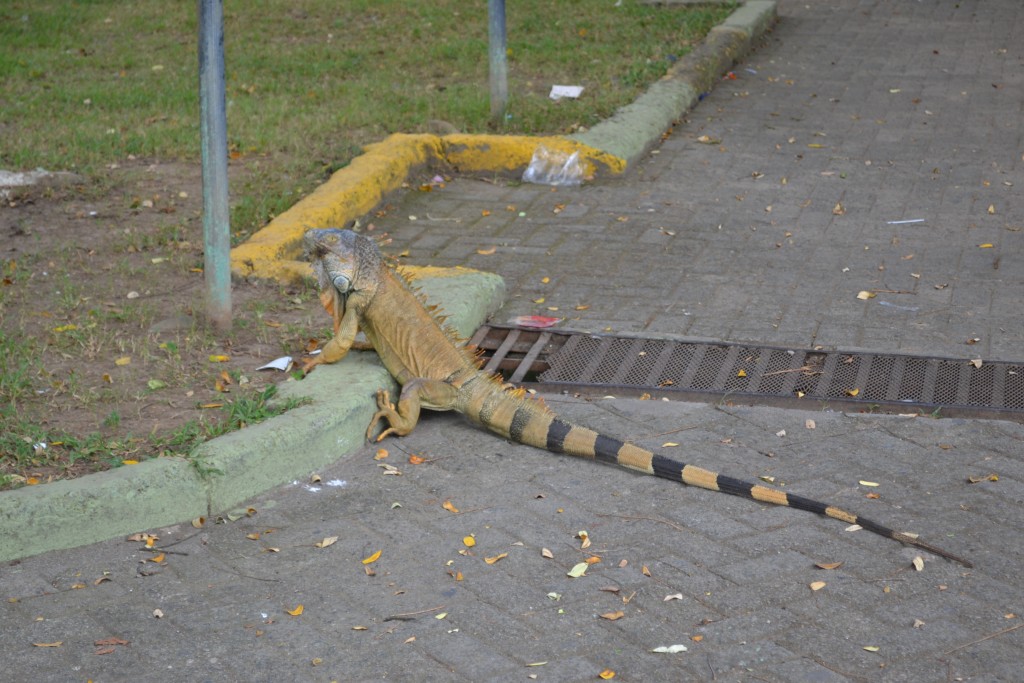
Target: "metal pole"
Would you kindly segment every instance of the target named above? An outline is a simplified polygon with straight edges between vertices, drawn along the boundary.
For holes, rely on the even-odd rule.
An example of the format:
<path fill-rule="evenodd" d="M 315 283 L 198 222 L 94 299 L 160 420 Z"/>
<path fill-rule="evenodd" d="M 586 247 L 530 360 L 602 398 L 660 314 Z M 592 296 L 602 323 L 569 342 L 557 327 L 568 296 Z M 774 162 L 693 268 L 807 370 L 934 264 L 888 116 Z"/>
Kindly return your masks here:
<path fill-rule="evenodd" d="M 207 316 L 218 332 L 227 333 L 231 328 L 230 235 L 228 196 L 224 49 L 223 0 L 198 0 L 199 18 L 199 44 L 198 48 L 200 99 L 203 196 L 204 270 Z"/>
<path fill-rule="evenodd" d="M 505 0 L 488 0 L 489 31 L 490 93 L 490 112 L 492 122 L 498 124 L 503 123 L 508 100 L 507 56 L 506 22 L 505 17 Z"/>

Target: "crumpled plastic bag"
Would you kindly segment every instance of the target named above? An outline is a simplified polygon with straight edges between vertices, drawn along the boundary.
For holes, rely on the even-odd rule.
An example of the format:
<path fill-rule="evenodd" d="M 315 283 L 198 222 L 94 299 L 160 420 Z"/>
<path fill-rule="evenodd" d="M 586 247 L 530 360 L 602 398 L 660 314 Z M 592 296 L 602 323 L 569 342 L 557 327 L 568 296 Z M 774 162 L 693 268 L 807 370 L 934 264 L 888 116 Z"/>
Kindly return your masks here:
<path fill-rule="evenodd" d="M 576 186 L 582 183 L 585 173 L 584 166 L 580 160 L 578 151 L 567 153 L 549 149 L 540 144 L 536 149 L 528 166 L 524 172 L 522 178 L 524 182 L 557 186 Z"/>

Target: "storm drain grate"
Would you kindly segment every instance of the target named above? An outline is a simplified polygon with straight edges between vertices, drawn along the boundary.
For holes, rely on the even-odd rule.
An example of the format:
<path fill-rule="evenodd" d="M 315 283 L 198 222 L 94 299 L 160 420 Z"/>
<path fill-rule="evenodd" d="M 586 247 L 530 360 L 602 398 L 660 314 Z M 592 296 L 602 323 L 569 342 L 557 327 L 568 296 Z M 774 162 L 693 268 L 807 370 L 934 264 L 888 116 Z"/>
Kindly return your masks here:
<path fill-rule="evenodd" d="M 981 362 L 951 358 L 782 348 L 729 343 L 713 343 L 637 338 L 564 331 L 541 330 L 484 325 L 469 343 L 483 351 L 487 370 L 502 373 L 512 384 L 537 383 L 547 390 L 589 393 L 645 394 L 706 401 L 722 399 L 790 407 L 812 407 L 813 403 L 852 404 L 864 409 L 878 407 L 900 412 L 933 412 L 941 409 L 941 414 L 1018 420 L 1024 417 L 1024 362 Z"/>

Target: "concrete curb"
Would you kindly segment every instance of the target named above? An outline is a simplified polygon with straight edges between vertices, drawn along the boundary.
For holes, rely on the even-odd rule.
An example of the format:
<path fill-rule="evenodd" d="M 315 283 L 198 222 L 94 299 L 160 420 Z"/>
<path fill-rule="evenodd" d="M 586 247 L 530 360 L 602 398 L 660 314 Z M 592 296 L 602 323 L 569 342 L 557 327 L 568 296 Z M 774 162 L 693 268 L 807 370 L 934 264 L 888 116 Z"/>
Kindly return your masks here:
<path fill-rule="evenodd" d="M 191 459 L 158 459 L 78 479 L 4 492 L 0 497 L 0 562 L 60 549 L 73 547 L 226 511 L 261 492 L 324 467 L 363 443 L 364 431 L 374 411 L 373 395 L 378 387 L 396 385 L 372 353 L 354 353 L 343 364 L 319 369 L 303 382 L 283 384 L 283 396 L 308 396 L 312 403 L 281 416 L 202 444 Z M 393 135 L 374 145 L 312 193 L 231 252 L 233 275 L 293 280 L 309 275 L 309 264 L 298 261 L 302 234 L 310 228 L 340 226 L 369 212 L 417 170 L 435 163 L 462 172 L 521 173 L 540 144 L 559 151 L 578 151 L 590 172 L 620 174 L 649 151 L 672 124 L 698 101 L 776 19 L 775 0 L 749 0 L 636 101 L 585 133 L 570 137 Z M 474 271 L 427 269 L 427 273 L 412 271 L 425 296 L 444 310 L 450 325 L 467 338 L 502 302 L 505 285 L 499 276 Z"/>
<path fill-rule="evenodd" d="M 420 168 L 437 167 L 461 172 L 522 173 L 538 145 L 565 152 L 577 151 L 589 173 L 620 174 L 644 156 L 677 119 L 696 104 L 701 94 L 710 91 L 721 76 L 750 49 L 754 40 L 768 29 L 777 18 L 775 0 L 749 0 L 717 27 L 713 28 L 701 45 L 673 66 L 667 74 L 632 103 L 584 133 L 569 136 L 538 137 L 454 134 L 445 136 L 393 134 L 382 142 L 370 145 L 350 165 L 334 173 L 330 179 L 231 252 L 232 273 L 236 276 L 294 280 L 309 274 L 309 265 L 298 261 L 302 234 L 308 229 L 341 226 L 368 213 Z"/>
<path fill-rule="evenodd" d="M 213 517 L 272 487 L 308 475 L 362 444 L 365 430 L 375 410 L 374 395 L 378 387 L 397 387 L 373 353 L 356 352 L 339 365 L 322 367 L 303 381 L 281 384 L 281 397 L 309 397 L 312 402 L 285 414 L 202 444 L 190 459 L 162 458 L 75 479 L 0 493 L 0 563 L 57 549 L 74 547 L 205 516 Z M 496 275 L 464 269 L 446 269 L 442 274 L 430 268 L 413 274 L 425 298 L 439 305 L 452 327 L 463 336 L 471 334 L 504 300 L 504 281 Z"/>

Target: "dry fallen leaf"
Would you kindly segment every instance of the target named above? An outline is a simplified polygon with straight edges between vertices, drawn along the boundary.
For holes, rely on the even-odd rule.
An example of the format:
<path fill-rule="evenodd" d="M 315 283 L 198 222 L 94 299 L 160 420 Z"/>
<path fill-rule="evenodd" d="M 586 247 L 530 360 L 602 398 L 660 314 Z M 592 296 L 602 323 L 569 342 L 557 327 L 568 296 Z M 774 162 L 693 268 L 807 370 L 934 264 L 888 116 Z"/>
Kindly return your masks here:
<path fill-rule="evenodd" d="M 376 562 L 380 558 L 382 554 L 382 550 L 379 550 L 367 557 L 362 560 L 362 564 L 367 565 Z"/>
<path fill-rule="evenodd" d="M 809 584 L 809 588 L 813 591 L 817 591 L 823 589 L 827 584 L 823 581 L 816 581 Z"/>
<path fill-rule="evenodd" d="M 453 513 L 458 513 L 459 511 L 450 500 L 445 500 L 442 504 L 443 509 Z"/>
<path fill-rule="evenodd" d="M 579 578 L 585 575 L 586 572 L 590 565 L 585 562 L 580 562 L 575 565 L 567 574 L 570 578 Z"/>
<path fill-rule="evenodd" d="M 915 556 L 912 561 L 912 563 L 916 571 L 923 571 L 924 567 L 924 559 L 920 556 Z"/>
<path fill-rule="evenodd" d="M 94 645 L 99 647 L 100 646 L 123 645 L 128 645 L 130 642 L 117 637 L 109 637 L 107 638 L 94 641 Z"/>
<path fill-rule="evenodd" d="M 614 621 L 620 619 L 624 617 L 624 612 L 620 610 L 618 611 L 610 612 L 598 615 L 602 618 L 607 620 Z"/>
<path fill-rule="evenodd" d="M 550 550 L 546 548 L 542 548 L 541 552 L 542 556 L 548 559 L 553 559 L 553 554 Z"/>
<path fill-rule="evenodd" d="M 49 648 L 54 648 L 62 646 L 63 641 L 57 641 L 48 643 L 42 642 L 36 642 L 32 643 L 34 647 Z"/>
<path fill-rule="evenodd" d="M 683 594 L 681 593 L 674 594 L 666 595 L 663 599 L 664 602 L 675 600 L 683 600 Z"/>
<path fill-rule="evenodd" d="M 581 539 L 581 549 L 586 549 L 590 547 L 591 543 L 589 536 L 587 531 L 582 530 L 577 533 L 577 538 Z"/>
<path fill-rule="evenodd" d="M 869 487 L 878 487 L 879 485 L 878 483 L 869 481 L 861 480 L 858 483 L 861 485 Z"/>
<path fill-rule="evenodd" d="M 879 646 L 865 646 L 861 649 L 864 649 L 866 651 L 873 652 L 877 652 L 881 649 L 880 648 Z"/>
<path fill-rule="evenodd" d="M 492 246 L 488 248 L 477 249 L 477 253 L 481 255 L 493 255 L 496 251 L 496 247 Z"/>
<path fill-rule="evenodd" d="M 475 537 L 471 536 L 466 536 L 462 539 L 465 547 L 472 547 L 476 545 Z"/>
<path fill-rule="evenodd" d="M 613 679 L 616 675 L 614 671 L 609 669 L 605 669 L 598 674 L 599 678 L 604 680 L 608 680 Z"/>
<path fill-rule="evenodd" d="M 876 294 L 870 291 L 866 290 L 860 290 L 855 298 L 862 300 L 866 300 L 871 299 L 876 297 Z"/>
<path fill-rule="evenodd" d="M 290 610 L 286 610 L 286 613 L 292 616 L 298 616 L 302 614 L 304 610 L 304 606 L 302 604 L 298 604 L 294 609 Z"/>
<path fill-rule="evenodd" d="M 158 619 L 163 618 L 164 614 L 159 608 L 155 609 L 154 609 L 152 613 L 153 617 Z"/>
<path fill-rule="evenodd" d="M 330 546 L 337 542 L 339 536 L 333 536 L 329 537 L 326 537 L 319 541 L 314 544 L 314 547 L 319 548 L 325 548 Z"/>
<path fill-rule="evenodd" d="M 484 559 L 487 564 L 492 565 L 508 556 L 508 552 L 504 553 L 500 553 L 499 555 L 491 557 L 485 557 Z"/>
<path fill-rule="evenodd" d="M 844 563 L 840 562 L 830 562 L 828 563 L 822 562 L 814 564 L 815 566 L 821 569 L 826 570 L 831 570 L 839 568 Z"/>
<path fill-rule="evenodd" d="M 919 619 L 915 618 L 913 624 L 913 628 L 920 628 L 924 626 L 925 622 Z"/>

